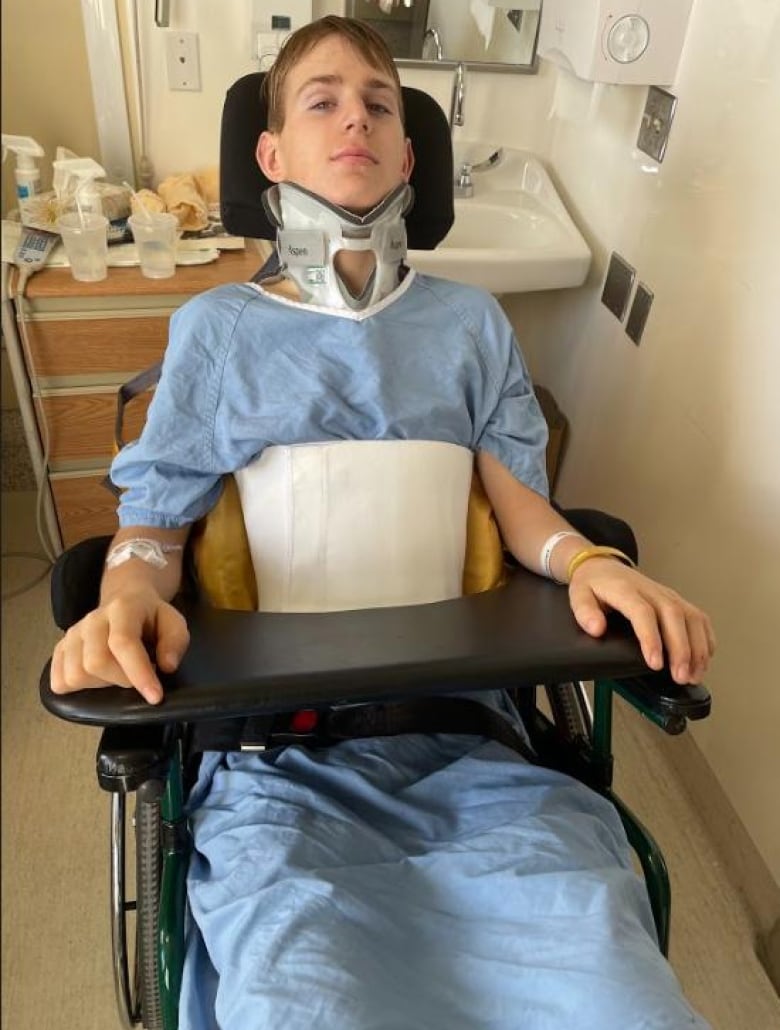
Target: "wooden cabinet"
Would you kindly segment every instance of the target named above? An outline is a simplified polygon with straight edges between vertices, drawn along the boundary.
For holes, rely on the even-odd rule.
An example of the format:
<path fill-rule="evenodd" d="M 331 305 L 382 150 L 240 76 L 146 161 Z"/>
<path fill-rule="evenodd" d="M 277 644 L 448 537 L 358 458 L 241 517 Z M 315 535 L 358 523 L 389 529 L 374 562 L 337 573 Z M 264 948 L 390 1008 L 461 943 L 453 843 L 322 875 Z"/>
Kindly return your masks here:
<path fill-rule="evenodd" d="M 138 316 L 117 313 L 114 317 L 87 318 L 83 317 L 31 320 L 27 328 L 31 361 L 38 377 L 49 380 L 65 377 L 88 378 L 97 374 L 108 376 L 120 376 L 126 374 L 130 360 L 143 369 L 161 358 L 166 343 L 169 315 Z"/>
<path fill-rule="evenodd" d="M 52 472 L 49 477 L 52 495 L 62 536 L 63 546 L 68 547 L 85 538 L 102 535 L 113 535 L 117 528 L 116 508 L 118 502 L 105 483 L 105 473 L 99 474 Z"/>
<path fill-rule="evenodd" d="M 116 500 L 103 483 L 112 457 L 118 387 L 162 357 L 166 345 L 170 315 L 193 295 L 225 283 L 247 281 L 261 266 L 269 248 L 248 241 L 246 250 L 225 252 L 212 264 L 176 268 L 175 277 L 163 280 L 144 279 L 137 268 L 111 268 L 107 279 L 99 283 L 77 283 L 66 269 L 48 269 L 29 279 L 24 298 L 13 296 L 20 337 L 50 493 L 62 546 L 67 547 L 90 536 L 112 533 L 117 529 Z M 140 434 L 151 393 L 134 401 L 125 411 L 125 440 Z"/>

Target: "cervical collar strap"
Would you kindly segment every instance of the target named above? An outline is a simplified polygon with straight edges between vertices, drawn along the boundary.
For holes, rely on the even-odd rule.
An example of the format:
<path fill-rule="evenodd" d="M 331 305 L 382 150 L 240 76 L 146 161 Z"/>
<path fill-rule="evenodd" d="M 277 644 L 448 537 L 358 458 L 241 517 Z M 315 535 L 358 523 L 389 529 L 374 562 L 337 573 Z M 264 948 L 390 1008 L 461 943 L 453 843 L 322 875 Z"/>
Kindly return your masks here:
<path fill-rule="evenodd" d="M 361 217 L 292 183 L 282 183 L 265 191 L 262 199 L 270 220 L 278 226 L 277 247 L 281 264 L 286 275 L 295 280 L 305 302 L 336 308 L 363 309 L 387 296 L 398 285 L 400 265 L 406 254 L 406 233 L 404 217 L 413 202 L 413 189 L 407 184 L 402 184 L 385 197 L 376 207 Z M 354 297 L 344 285 L 334 267 L 334 257 L 341 250 L 373 250 L 376 261 L 374 273 L 359 297 Z"/>

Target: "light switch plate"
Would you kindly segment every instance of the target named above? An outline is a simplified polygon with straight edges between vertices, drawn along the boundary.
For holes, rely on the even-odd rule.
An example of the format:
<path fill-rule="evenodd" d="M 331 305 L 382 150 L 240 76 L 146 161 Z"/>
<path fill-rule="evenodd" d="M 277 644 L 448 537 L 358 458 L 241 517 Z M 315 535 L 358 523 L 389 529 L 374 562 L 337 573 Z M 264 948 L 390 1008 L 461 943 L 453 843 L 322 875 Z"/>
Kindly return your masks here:
<path fill-rule="evenodd" d="M 658 162 L 662 162 L 666 151 L 670 131 L 677 103 L 677 97 L 658 86 L 650 86 L 638 136 L 637 147 Z"/>
<path fill-rule="evenodd" d="M 601 299 L 604 304 L 621 322 L 624 318 L 636 274 L 634 268 L 627 263 L 619 254 L 613 252 L 607 272 Z"/>
<path fill-rule="evenodd" d="M 635 344 L 639 345 L 647 321 L 654 296 L 653 292 L 644 284 L 640 281 L 637 286 L 636 292 L 626 324 L 626 332 Z"/>

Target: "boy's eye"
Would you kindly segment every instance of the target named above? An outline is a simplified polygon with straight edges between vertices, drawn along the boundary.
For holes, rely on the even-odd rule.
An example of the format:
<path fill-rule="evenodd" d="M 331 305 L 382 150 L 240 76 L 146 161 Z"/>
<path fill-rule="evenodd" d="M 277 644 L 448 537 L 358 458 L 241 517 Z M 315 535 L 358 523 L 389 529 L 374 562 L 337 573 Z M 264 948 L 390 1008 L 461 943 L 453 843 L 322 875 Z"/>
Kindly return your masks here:
<path fill-rule="evenodd" d="M 379 101 L 366 101 L 365 105 L 368 111 L 373 114 L 382 116 L 392 114 L 392 110 L 386 103 Z M 337 107 L 337 101 L 332 98 L 320 98 L 309 101 L 309 109 L 314 110 L 328 110 Z"/>

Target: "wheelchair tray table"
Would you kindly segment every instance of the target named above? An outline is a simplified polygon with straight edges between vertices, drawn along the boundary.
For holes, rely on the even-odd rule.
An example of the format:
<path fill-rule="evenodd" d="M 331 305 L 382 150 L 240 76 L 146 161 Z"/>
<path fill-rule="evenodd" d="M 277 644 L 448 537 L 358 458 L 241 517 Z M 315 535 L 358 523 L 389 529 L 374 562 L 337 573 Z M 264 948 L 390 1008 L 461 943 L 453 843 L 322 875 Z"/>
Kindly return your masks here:
<path fill-rule="evenodd" d="M 447 601 L 421 605 L 309 614 L 232 611 L 181 605 L 190 626 L 191 644 L 177 672 L 161 676 L 166 696 L 161 704 L 152 707 L 133 691 L 115 687 L 56 696 L 50 689 L 48 664 L 41 677 L 41 701 L 50 712 L 66 720 L 96 725 L 189 721 L 263 713 L 338 702 L 392 700 L 454 691 L 517 687 L 588 679 L 647 677 L 649 672 L 629 624 L 621 617 L 610 617 L 607 633 L 599 639 L 591 638 L 575 624 L 565 589 L 519 568 L 511 571 L 506 584 L 496 590 Z"/>

